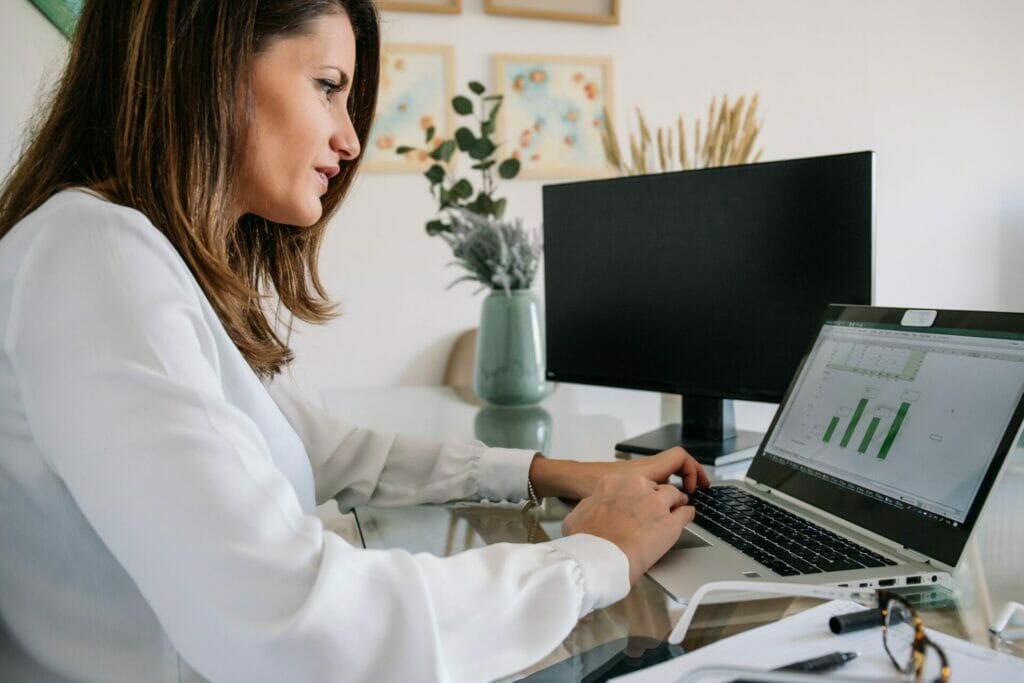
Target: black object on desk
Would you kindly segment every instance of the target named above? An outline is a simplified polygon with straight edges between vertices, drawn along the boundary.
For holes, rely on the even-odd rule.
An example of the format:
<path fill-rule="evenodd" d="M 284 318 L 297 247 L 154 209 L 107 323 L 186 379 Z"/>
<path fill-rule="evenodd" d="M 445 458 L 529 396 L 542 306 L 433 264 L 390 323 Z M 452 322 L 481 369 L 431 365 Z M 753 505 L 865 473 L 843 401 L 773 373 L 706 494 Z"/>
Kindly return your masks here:
<path fill-rule="evenodd" d="M 873 608 L 864 610 L 830 617 L 829 624 L 830 630 L 835 634 L 841 634 L 882 626 L 884 621 L 882 610 L 878 608 Z"/>
<path fill-rule="evenodd" d="M 837 652 L 832 653 L 793 663 L 774 669 L 775 672 L 825 673 L 832 671 L 844 665 L 858 656 L 856 652 Z M 732 683 L 755 683 L 755 680 L 737 680 Z"/>
<path fill-rule="evenodd" d="M 776 671 L 784 671 L 813 672 L 818 673 L 831 671 L 840 667 L 857 657 L 859 653 L 853 652 L 834 652 L 829 654 L 779 667 Z"/>

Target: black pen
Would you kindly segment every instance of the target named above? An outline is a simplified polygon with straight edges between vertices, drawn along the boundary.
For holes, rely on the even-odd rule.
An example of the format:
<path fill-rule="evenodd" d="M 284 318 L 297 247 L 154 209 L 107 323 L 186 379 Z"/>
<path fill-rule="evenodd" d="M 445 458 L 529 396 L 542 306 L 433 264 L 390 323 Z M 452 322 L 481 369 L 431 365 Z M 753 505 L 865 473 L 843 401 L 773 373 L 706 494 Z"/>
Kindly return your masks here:
<path fill-rule="evenodd" d="M 780 667 L 774 670 L 776 671 L 817 672 L 818 673 L 831 671 L 840 667 L 857 657 L 859 653 L 855 652 L 837 652 L 839 651 Z"/>
<path fill-rule="evenodd" d="M 840 667 L 859 656 L 857 652 L 837 652 L 832 653 L 802 661 L 796 662 L 773 669 L 773 671 L 783 671 L 809 673 L 822 673 L 831 671 Z M 736 680 L 731 683 L 755 683 L 748 680 Z"/>

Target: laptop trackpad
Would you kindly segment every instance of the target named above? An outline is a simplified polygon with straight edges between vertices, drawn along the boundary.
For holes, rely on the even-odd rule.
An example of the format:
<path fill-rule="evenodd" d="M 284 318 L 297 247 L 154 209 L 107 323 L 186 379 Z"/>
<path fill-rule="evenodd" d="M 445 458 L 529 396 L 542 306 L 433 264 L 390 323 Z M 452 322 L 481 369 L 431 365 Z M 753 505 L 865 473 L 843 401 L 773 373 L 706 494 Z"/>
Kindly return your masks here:
<path fill-rule="evenodd" d="M 709 547 L 712 545 L 702 538 L 688 529 L 684 529 L 682 534 L 672 549 L 696 548 Z"/>

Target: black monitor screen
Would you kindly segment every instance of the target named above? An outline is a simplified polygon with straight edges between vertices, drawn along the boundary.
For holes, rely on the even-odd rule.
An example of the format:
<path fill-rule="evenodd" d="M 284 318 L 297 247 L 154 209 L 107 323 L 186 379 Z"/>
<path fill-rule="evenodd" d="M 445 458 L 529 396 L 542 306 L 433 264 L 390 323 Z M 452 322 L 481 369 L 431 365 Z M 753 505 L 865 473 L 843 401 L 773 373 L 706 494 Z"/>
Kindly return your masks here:
<path fill-rule="evenodd" d="M 548 379 L 679 393 L 693 396 L 771 401 L 780 401 L 828 303 L 870 304 L 872 294 L 873 152 L 851 154 L 545 186 L 543 192 L 547 355 Z"/>

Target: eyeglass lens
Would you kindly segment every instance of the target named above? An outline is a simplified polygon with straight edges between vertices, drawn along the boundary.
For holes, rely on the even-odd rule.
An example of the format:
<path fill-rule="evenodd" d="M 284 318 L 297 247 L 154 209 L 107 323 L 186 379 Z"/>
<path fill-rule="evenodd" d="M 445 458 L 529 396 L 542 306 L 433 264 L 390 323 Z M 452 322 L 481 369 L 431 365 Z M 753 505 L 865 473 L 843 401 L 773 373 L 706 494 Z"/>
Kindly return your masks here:
<path fill-rule="evenodd" d="M 887 603 L 884 624 L 885 647 L 894 662 L 904 674 L 914 674 L 918 667 L 914 658 L 920 655 L 924 657 L 921 675 L 917 680 L 928 681 L 943 681 L 942 661 L 935 647 L 926 647 L 915 650 L 915 642 L 917 631 L 913 613 L 902 601 L 892 600 Z"/>
<path fill-rule="evenodd" d="M 914 645 L 916 634 L 916 628 L 913 622 L 913 613 L 901 602 L 892 600 L 887 603 L 885 614 L 884 627 L 885 647 L 893 660 L 903 673 L 911 673 L 914 669 Z"/>

